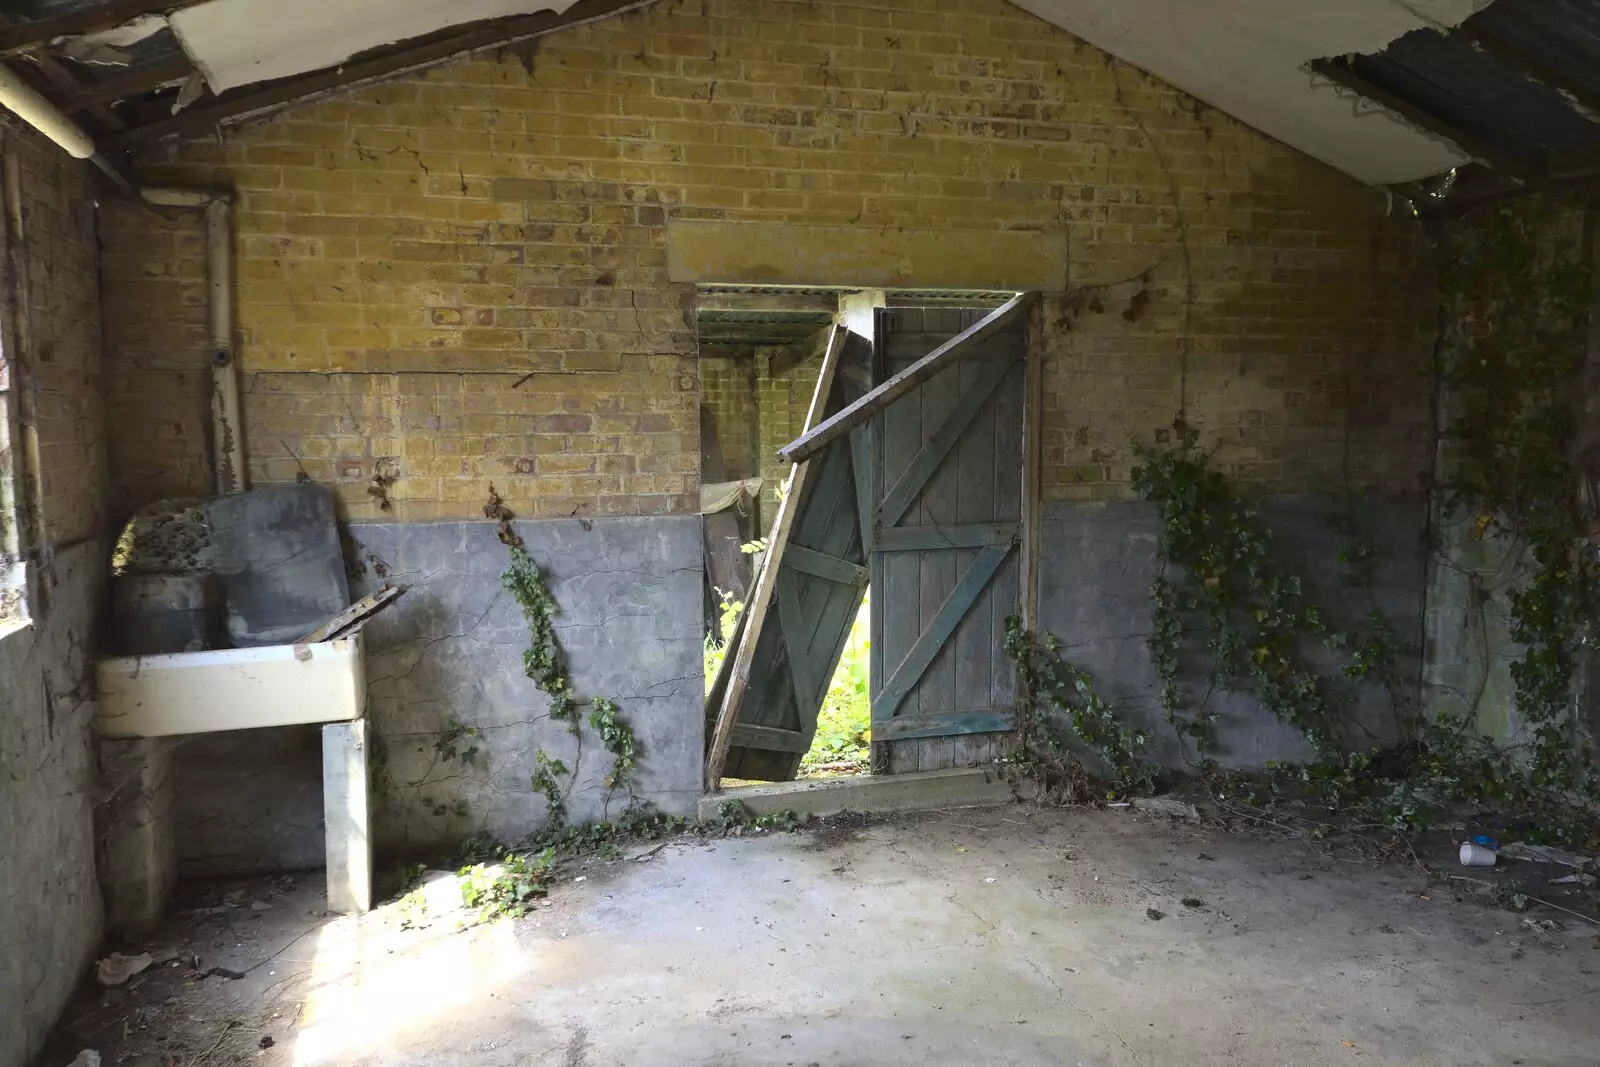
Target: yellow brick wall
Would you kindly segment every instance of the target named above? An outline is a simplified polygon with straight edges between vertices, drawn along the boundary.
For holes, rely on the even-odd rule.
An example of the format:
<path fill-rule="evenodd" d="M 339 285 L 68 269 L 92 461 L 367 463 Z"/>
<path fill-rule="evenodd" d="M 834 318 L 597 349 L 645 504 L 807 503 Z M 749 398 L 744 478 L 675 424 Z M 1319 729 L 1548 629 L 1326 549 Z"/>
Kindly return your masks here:
<path fill-rule="evenodd" d="M 205 496 L 214 490 L 214 473 L 210 457 L 210 358 L 203 216 L 199 211 L 145 209 L 119 199 L 108 199 L 101 209 L 103 288 L 105 306 L 107 437 L 112 469 L 109 507 L 114 521 L 121 521 L 136 508 L 162 498 Z"/>
<path fill-rule="evenodd" d="M 730 480 L 753 477 L 759 473 L 759 411 L 757 403 L 757 362 L 755 346 L 702 345 L 699 364 L 700 406 L 711 413 L 723 459 L 725 477 Z"/>
<path fill-rule="evenodd" d="M 670 217 L 961 231 L 1065 231 L 1074 296 L 1052 295 L 1042 319 L 1046 367 L 1045 492 L 1053 499 L 1123 496 L 1134 441 L 1155 441 L 1181 409 L 1216 442 L 1222 463 L 1263 488 L 1302 488 L 1339 478 L 1409 488 L 1421 466 L 1426 423 L 1410 223 L 1385 220 L 1383 198 L 999 0 L 933 0 L 913 6 L 876 0 L 670 2 L 545 38 L 528 73 L 517 59 L 471 61 L 305 106 L 215 138 L 153 150 L 139 167 L 146 180 L 232 185 L 239 191 L 238 342 L 245 382 L 249 471 L 255 485 L 291 480 L 298 465 L 335 486 L 350 516 L 377 515 L 366 489 L 376 462 L 389 456 L 400 476 L 391 493 L 397 518 L 475 515 L 489 479 L 527 516 L 691 511 L 697 477 L 697 374 L 688 287 L 666 280 L 666 222 Z M 197 477 L 197 273 L 194 222 L 118 206 L 107 219 L 107 283 L 115 374 L 145 378 L 119 407 L 115 475 L 120 507 Z M 1145 275 L 1150 279 L 1087 292 L 1080 287 Z"/>
<path fill-rule="evenodd" d="M 801 435 L 822 366 L 822 353 L 815 353 L 774 373 L 774 356 L 788 354 L 786 349 L 764 349 L 758 355 L 757 375 L 760 413 L 759 436 L 760 473 L 764 480 L 761 496 L 760 523 L 764 532 L 775 518 L 779 491 L 787 480 L 791 467 L 777 459 L 777 450 Z"/>
<path fill-rule="evenodd" d="M 68 156 L 36 134 L 5 131 L 0 134 L 19 157 L 26 278 L 27 358 L 36 411 L 41 485 L 37 489 L 49 550 L 57 550 L 104 532 L 106 466 L 103 427 L 101 319 L 95 193 L 89 165 Z M 28 389 L 26 377 L 18 383 Z"/>

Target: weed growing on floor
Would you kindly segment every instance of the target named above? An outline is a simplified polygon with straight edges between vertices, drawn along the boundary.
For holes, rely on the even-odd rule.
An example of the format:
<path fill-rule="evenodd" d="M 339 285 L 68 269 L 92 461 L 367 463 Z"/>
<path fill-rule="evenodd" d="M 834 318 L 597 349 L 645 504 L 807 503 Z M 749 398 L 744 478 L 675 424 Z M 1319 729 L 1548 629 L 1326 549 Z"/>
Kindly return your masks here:
<path fill-rule="evenodd" d="M 523 915 L 547 893 L 563 863 L 583 857 L 619 860 L 624 846 L 692 834 L 707 836 L 739 836 L 746 833 L 793 832 L 808 824 L 810 817 L 789 810 L 758 816 L 736 798 L 724 801 L 713 818 L 702 824 L 662 812 L 648 803 L 633 805 L 615 820 L 567 825 L 548 825 L 514 847 L 503 846 L 484 834 L 467 840 L 455 858 L 465 905 L 486 918 L 502 915 Z"/>
<path fill-rule="evenodd" d="M 556 856 L 555 848 L 548 848 L 536 853 L 512 853 L 507 855 L 502 863 L 492 866 L 481 864 L 462 869 L 459 880 L 463 904 L 469 908 L 478 909 L 482 915 L 524 915 L 540 899 L 547 895 Z"/>

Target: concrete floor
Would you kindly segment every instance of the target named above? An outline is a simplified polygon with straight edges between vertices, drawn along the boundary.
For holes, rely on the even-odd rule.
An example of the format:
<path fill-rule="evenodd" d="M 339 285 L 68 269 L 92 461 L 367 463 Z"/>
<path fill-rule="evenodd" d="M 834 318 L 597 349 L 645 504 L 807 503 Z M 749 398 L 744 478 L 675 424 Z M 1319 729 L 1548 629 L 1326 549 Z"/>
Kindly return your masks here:
<path fill-rule="evenodd" d="M 320 888 L 313 879 L 283 890 L 265 911 L 199 915 L 205 930 L 177 931 L 168 944 L 249 973 L 244 980 L 195 979 L 188 957 L 150 975 L 160 1012 L 140 1014 L 137 989 L 119 1006 L 86 1006 L 69 1041 L 97 1042 L 109 1062 L 166 1064 L 176 1042 L 193 1058 L 217 1037 L 206 1063 L 521 1067 L 1008 1064 L 1155 1065 L 1421 1064 L 1550 1067 L 1600 1064 L 1600 928 L 1570 918 L 1543 928 L 1474 902 L 1407 869 L 1330 860 L 1299 841 L 1269 841 L 1146 816 L 1014 807 L 953 812 L 850 831 L 672 843 L 652 856 L 575 870 L 532 917 L 460 929 L 460 916 L 441 916 L 407 930 L 395 904 L 360 919 L 310 920 Z"/>

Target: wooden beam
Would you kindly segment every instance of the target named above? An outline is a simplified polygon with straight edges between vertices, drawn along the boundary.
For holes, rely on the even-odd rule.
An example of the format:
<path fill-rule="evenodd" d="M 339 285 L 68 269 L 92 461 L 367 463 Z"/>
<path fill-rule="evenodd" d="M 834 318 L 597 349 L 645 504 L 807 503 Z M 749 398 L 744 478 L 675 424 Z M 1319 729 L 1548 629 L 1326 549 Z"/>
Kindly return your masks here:
<path fill-rule="evenodd" d="M 775 353 L 769 357 L 767 370 L 769 377 L 781 376 L 810 359 L 824 354 L 831 339 L 833 327 L 831 324 L 820 328 L 808 338 L 785 346 L 786 351 Z"/>
<path fill-rule="evenodd" d="M 975 523 L 944 526 L 920 526 L 880 528 L 876 533 L 876 550 L 881 552 L 928 551 L 947 549 L 971 549 L 1003 544 L 1008 545 L 1015 543 L 1019 536 L 1019 523 Z"/>
<path fill-rule="evenodd" d="M 75 96 L 82 87 L 77 78 L 51 56 L 42 53 L 30 57 L 54 91 L 52 95 L 63 99 Z M 119 117 L 104 103 L 94 103 L 87 106 L 86 110 L 105 127 L 106 131 L 113 133 L 123 131 L 126 127 Z"/>
<path fill-rule="evenodd" d="M 815 455 L 830 443 L 871 419 L 875 413 L 948 367 L 973 353 L 973 349 L 984 340 L 1003 329 L 1026 310 L 1032 294 L 1020 293 L 983 319 L 898 374 L 894 376 L 780 450 L 777 455 L 787 462 L 798 463 Z"/>
<path fill-rule="evenodd" d="M 1549 174 L 1553 185 L 1564 183 L 1579 183 L 1593 179 L 1600 174 L 1600 150 L 1592 148 L 1556 154 L 1550 159 L 1548 167 Z"/>
<path fill-rule="evenodd" d="M 819 679 L 815 674 L 809 654 L 812 633 L 816 627 L 815 617 L 808 619 L 802 612 L 798 582 L 793 574 L 781 571 L 776 574 L 776 595 L 779 619 L 786 648 L 789 672 L 793 685 L 797 709 L 803 709 L 813 704 L 820 705 L 825 694 L 826 679 Z M 786 548 L 783 562 L 786 566 L 789 562 Z"/>
<path fill-rule="evenodd" d="M 772 751 L 803 754 L 810 749 L 811 738 L 802 732 L 738 722 L 733 729 L 733 743 L 743 747 Z"/>
<path fill-rule="evenodd" d="M 872 518 L 872 469 L 871 452 L 873 447 L 870 427 L 862 426 L 851 432 L 852 471 L 856 494 L 859 528 L 863 557 L 869 560 L 874 549 L 874 526 Z"/>
<path fill-rule="evenodd" d="M 655 0 L 580 0 L 563 13 L 545 11 L 530 15 L 474 23 L 464 30 L 458 27 L 409 42 L 404 45 L 358 56 L 325 70 L 238 89 L 189 108 L 178 115 L 135 127 L 110 142 L 108 150 L 127 150 L 152 140 L 201 132 L 231 120 L 241 120 L 330 93 L 347 90 L 436 66 L 460 57 L 546 35 L 552 31 L 608 18 L 651 5 Z"/>
<path fill-rule="evenodd" d="M 917 683 L 1009 555 L 1013 545 L 1008 543 L 984 548 L 969 566 L 879 693 L 872 701 L 871 717 L 874 724 L 891 719 L 899 706 Z"/>
<path fill-rule="evenodd" d="M 869 572 L 866 568 L 837 557 L 799 545 L 789 545 L 785 552 L 783 563 L 793 569 L 840 584 L 866 586 L 869 581 Z"/>
<path fill-rule="evenodd" d="M 112 0 L 99 5 L 48 18 L 19 23 L 0 29 L 0 58 L 30 50 L 63 36 L 72 36 L 115 27 L 146 15 L 171 13 L 201 3 L 206 0 Z"/>
<path fill-rule="evenodd" d="M 960 398 L 885 495 L 874 518 L 876 527 L 889 527 L 897 524 L 920 495 L 951 450 L 958 443 L 980 411 L 1008 376 L 1021 352 L 1012 352 L 1005 358 L 993 360 L 984 373 Z"/>
<path fill-rule="evenodd" d="M 30 57 L 39 73 L 49 84 L 54 93 L 41 93 L 54 104 L 56 97 L 63 98 L 77 95 L 82 85 L 73 74 L 49 54 L 40 53 Z M 114 112 L 104 105 L 97 104 L 88 109 L 104 128 L 103 132 L 120 132 L 126 127 Z M 0 35 L 12 27 L 12 20 L 0 14 Z M 17 72 L 17 67 L 11 66 L 13 73 Z"/>
<path fill-rule="evenodd" d="M 1525 182 L 1534 183 L 1542 177 L 1543 161 L 1520 157 L 1490 145 L 1471 135 L 1454 127 L 1415 104 L 1368 81 L 1353 70 L 1344 59 L 1315 59 L 1309 65 L 1314 72 L 1394 113 L 1410 124 L 1451 141 L 1477 159 Z"/>
<path fill-rule="evenodd" d="M 700 292 L 696 300 L 696 311 L 733 312 L 764 312 L 835 313 L 837 309 L 837 294 L 830 292 L 819 294 L 803 288 L 791 292 L 761 293 L 744 293 L 713 290 Z"/>
<path fill-rule="evenodd" d="M 942 737 L 976 733 L 1003 732 L 1015 729 L 1015 709 L 997 708 L 986 711 L 967 711 L 896 716 L 872 723 L 873 740 L 907 740 L 930 737 Z"/>
<path fill-rule="evenodd" d="M 1021 504 L 1021 543 L 1019 557 L 1019 615 L 1023 629 L 1031 633 L 1037 628 L 1038 594 L 1039 525 L 1042 502 L 1041 476 L 1042 466 L 1042 424 L 1045 356 L 1042 306 L 1036 303 L 1029 316 L 1024 387 L 1022 499 Z"/>
<path fill-rule="evenodd" d="M 193 73 L 192 65 L 186 56 L 176 56 L 142 67 L 133 67 L 120 73 L 81 86 L 76 93 L 62 101 L 61 108 L 69 113 L 86 109 L 96 104 L 108 104 L 156 90 L 164 85 L 185 79 Z"/>

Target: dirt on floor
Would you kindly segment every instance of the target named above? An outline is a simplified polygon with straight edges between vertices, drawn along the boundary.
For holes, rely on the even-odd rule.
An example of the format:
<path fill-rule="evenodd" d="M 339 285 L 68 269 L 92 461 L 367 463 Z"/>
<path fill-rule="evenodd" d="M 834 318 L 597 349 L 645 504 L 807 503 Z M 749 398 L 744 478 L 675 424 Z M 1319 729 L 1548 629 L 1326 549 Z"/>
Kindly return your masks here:
<path fill-rule="evenodd" d="M 461 909 L 447 880 L 359 918 L 324 916 L 320 876 L 288 877 L 192 888 L 159 937 L 135 947 L 159 962 L 119 989 L 88 988 L 68 1012 L 43 1067 L 56 1067 L 91 1047 L 110 1065 L 469 1065 L 514 1067 L 1011 1064 L 1170 1065 L 1394 1064 L 1594 1067 L 1600 1059 L 1600 924 L 1532 902 L 1529 912 L 1505 911 L 1501 880 L 1516 878 L 1554 905 L 1565 890 L 1531 867 L 1460 869 L 1449 841 L 1392 864 L 1168 815 L 1017 806 L 887 820 L 833 819 L 811 832 L 684 839 L 566 868 L 548 900 L 527 917 L 482 923 Z"/>

